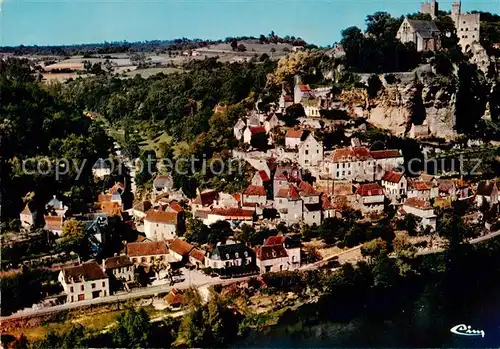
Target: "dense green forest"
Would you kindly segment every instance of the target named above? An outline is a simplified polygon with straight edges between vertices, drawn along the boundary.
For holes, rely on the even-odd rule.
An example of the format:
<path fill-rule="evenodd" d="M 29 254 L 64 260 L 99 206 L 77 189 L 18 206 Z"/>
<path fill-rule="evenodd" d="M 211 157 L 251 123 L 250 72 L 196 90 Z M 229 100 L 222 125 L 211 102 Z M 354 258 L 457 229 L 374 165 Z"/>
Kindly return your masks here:
<path fill-rule="evenodd" d="M 111 141 L 99 123 L 92 121 L 83 115 L 82 110 L 75 104 L 64 101 L 51 91 L 44 88 L 33 76 L 26 61 L 14 59 L 0 62 L 0 90 L 2 91 L 0 105 L 0 171 L 1 191 L 0 202 L 2 223 L 6 217 L 17 217 L 23 205 L 22 198 L 30 191 L 37 192 L 33 203 L 33 209 L 42 208 L 47 199 L 57 194 L 66 196 L 70 209 L 76 211 L 85 211 L 85 205 L 94 201 L 95 189 L 91 169 L 98 157 L 107 157 L 111 148 Z M 68 159 L 72 162 L 67 175 L 56 178 L 56 171 L 65 172 L 58 164 L 57 159 Z M 22 168 L 23 160 L 31 160 L 26 166 L 26 172 Z M 84 165 L 79 177 L 74 163 L 79 168 Z M 36 169 L 38 162 L 40 170 Z"/>

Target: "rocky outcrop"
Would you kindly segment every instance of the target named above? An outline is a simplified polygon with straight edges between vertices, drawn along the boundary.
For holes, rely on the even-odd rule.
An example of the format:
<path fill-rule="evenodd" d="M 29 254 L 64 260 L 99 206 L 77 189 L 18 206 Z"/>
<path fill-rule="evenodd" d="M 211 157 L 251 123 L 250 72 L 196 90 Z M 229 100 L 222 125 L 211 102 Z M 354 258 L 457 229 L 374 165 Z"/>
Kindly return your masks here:
<path fill-rule="evenodd" d="M 343 92 L 340 97 L 344 105 L 348 105 L 353 116 L 361 113 L 371 123 L 378 127 L 386 129 L 398 136 L 409 136 L 409 132 L 413 124 L 418 125 L 427 125 L 430 131 L 429 135 L 452 140 L 456 135 L 454 130 L 455 122 L 455 90 L 454 81 L 436 77 L 428 71 L 428 67 L 411 73 L 403 73 L 378 76 L 384 85 L 375 98 L 368 99 L 367 93 L 361 93 L 362 89 L 355 89 Z M 356 107 L 359 113 L 353 112 Z M 363 111 L 359 112 L 359 107 Z"/>

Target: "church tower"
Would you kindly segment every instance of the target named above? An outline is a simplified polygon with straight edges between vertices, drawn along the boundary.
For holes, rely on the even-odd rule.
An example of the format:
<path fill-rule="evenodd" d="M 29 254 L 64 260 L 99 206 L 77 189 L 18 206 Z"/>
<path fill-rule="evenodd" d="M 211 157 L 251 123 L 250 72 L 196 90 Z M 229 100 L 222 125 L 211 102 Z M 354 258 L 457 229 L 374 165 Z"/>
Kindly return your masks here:
<path fill-rule="evenodd" d="M 451 16 L 454 22 L 455 22 L 455 26 L 457 27 L 459 17 L 461 13 L 461 0 L 455 1 L 457 2 L 452 3 Z"/>

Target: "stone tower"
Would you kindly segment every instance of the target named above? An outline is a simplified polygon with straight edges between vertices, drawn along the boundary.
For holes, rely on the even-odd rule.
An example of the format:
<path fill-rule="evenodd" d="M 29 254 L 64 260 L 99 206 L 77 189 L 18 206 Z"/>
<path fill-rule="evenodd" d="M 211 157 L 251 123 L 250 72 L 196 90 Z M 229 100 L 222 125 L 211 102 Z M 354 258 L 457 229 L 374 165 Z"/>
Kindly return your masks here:
<path fill-rule="evenodd" d="M 436 0 L 432 0 L 429 2 L 425 2 L 421 4 L 421 11 L 419 11 L 423 14 L 429 14 L 433 20 L 437 17 L 439 9 L 439 5 L 437 1 Z"/>
<path fill-rule="evenodd" d="M 460 16 L 461 12 L 461 1 L 459 0 L 456 2 L 452 3 L 451 16 L 454 22 L 455 22 L 455 26 L 457 26 L 458 17 Z"/>

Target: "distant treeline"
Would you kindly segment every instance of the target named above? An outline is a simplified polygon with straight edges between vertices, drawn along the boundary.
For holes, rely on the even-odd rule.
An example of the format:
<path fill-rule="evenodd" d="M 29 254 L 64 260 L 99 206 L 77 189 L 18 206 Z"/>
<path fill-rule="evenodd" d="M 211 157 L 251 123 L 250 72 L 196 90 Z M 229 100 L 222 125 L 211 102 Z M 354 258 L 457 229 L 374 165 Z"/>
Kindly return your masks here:
<path fill-rule="evenodd" d="M 287 43 L 296 46 L 304 46 L 308 44 L 300 37 L 288 36 L 281 37 L 272 32 L 266 36 L 262 34 L 258 37 L 249 36 L 229 37 L 223 40 L 210 40 L 182 38 L 171 40 L 158 40 L 131 42 L 123 41 L 69 45 L 37 46 L 39 45 L 27 46 L 22 45 L 11 47 L 10 46 L 0 47 L 0 53 L 10 53 L 16 55 L 52 55 L 63 56 L 82 55 L 87 56 L 105 54 L 136 52 L 150 52 L 165 53 L 169 51 L 190 50 L 215 44 L 225 43 L 229 43 L 235 40 L 239 41 L 244 40 L 259 40 L 261 44 L 268 43 Z"/>

